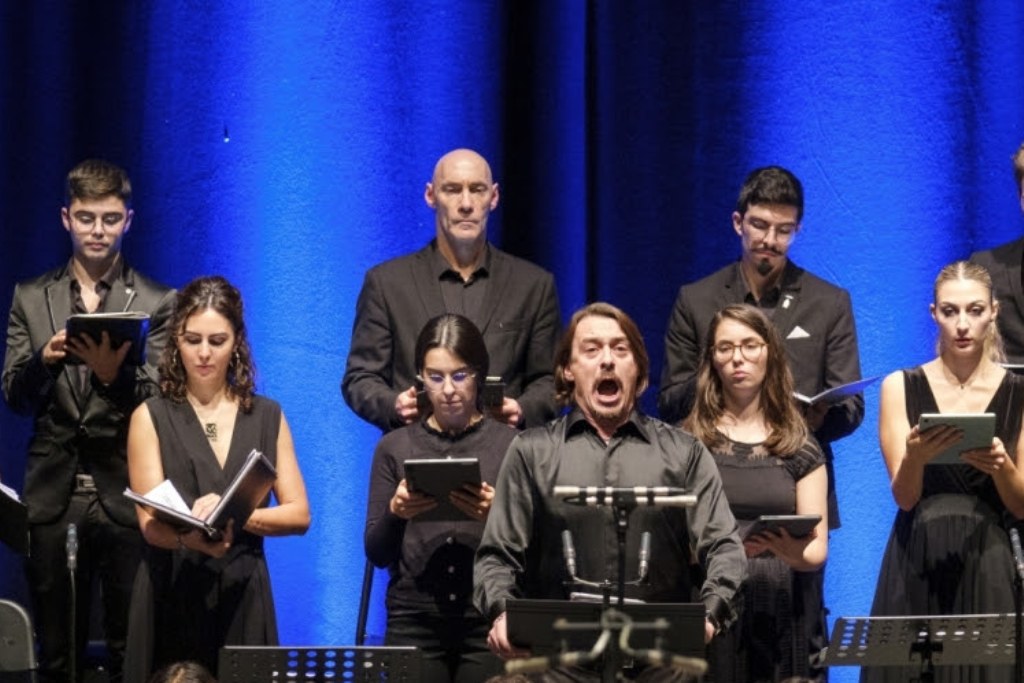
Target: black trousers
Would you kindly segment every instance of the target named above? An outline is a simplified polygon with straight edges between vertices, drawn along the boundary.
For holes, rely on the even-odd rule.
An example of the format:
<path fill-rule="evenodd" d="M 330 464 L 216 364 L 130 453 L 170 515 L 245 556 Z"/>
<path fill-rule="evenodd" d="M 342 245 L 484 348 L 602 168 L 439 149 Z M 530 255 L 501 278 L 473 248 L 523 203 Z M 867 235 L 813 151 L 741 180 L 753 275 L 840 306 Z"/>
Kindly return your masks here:
<path fill-rule="evenodd" d="M 32 525 L 30 529 L 30 555 L 26 562 L 26 572 L 33 604 L 35 627 L 39 649 L 39 682 L 44 683 L 69 681 L 71 628 L 71 589 L 66 550 L 67 529 L 70 522 L 77 526 L 79 547 L 75 584 L 75 644 L 76 680 L 81 680 L 92 605 L 92 585 L 98 578 L 103 610 L 103 627 L 108 650 L 110 681 L 120 681 L 124 651 L 131 590 L 140 558 L 142 538 L 137 527 L 125 527 L 112 520 L 104 510 L 94 489 L 79 486 L 75 491 L 68 507 L 60 518 L 50 523 Z"/>
<path fill-rule="evenodd" d="M 385 645 L 417 646 L 422 654 L 421 674 L 418 680 L 424 683 L 480 683 L 493 675 L 503 672 L 503 663 L 487 649 L 486 639 L 489 628 L 482 618 L 472 619 L 456 616 L 446 616 L 415 611 L 389 612 L 385 637 Z"/>

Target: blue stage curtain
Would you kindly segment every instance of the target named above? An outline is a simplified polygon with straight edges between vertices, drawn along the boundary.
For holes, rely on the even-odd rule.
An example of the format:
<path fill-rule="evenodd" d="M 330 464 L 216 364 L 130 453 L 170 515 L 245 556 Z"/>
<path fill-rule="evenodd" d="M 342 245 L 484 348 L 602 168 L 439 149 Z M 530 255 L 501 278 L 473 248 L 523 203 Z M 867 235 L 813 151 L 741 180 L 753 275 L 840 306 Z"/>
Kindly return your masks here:
<path fill-rule="evenodd" d="M 377 262 L 421 247 L 433 234 L 433 218 L 421 196 L 436 159 L 451 147 L 471 146 L 490 158 L 503 195 L 491 229 L 495 242 L 556 272 L 565 315 L 590 299 L 608 300 L 631 312 L 644 330 L 653 362 L 652 385 L 642 401 L 653 412 L 666 322 L 678 287 L 720 268 L 739 254 L 729 218 L 742 177 L 754 166 L 782 163 L 804 180 L 807 199 L 804 226 L 791 251 L 796 262 L 852 291 L 866 376 L 925 361 L 933 353 L 934 329 L 927 312 L 933 277 L 943 264 L 1018 236 L 1022 223 L 1009 157 L 1024 138 L 1023 9 L 1016 0 L 969 3 L 777 2 L 440 2 L 49 2 L 0 4 L 0 145 L 4 158 L 0 295 L 8 302 L 15 282 L 66 260 L 69 247 L 59 222 L 63 174 L 80 159 L 99 155 L 125 165 L 134 179 L 136 221 L 125 243 L 126 256 L 141 270 L 178 287 L 200 273 L 223 273 L 243 290 L 262 391 L 280 400 L 291 423 L 314 509 L 314 525 L 306 537 L 269 541 L 283 640 L 294 643 L 351 642 L 362 563 L 361 540 L 368 464 L 378 434 L 349 413 L 338 392 L 362 272 Z M 833 614 L 865 614 L 869 608 L 879 558 L 894 510 L 876 440 L 877 389 L 871 389 L 864 426 L 836 448 L 844 528 L 833 535 L 828 587 Z M 0 474 L 20 486 L 29 421 L 0 410 Z M 3 549 L 0 579 L 20 596 L 20 567 Z M 383 633 L 383 608 L 376 604 L 370 631 Z"/>

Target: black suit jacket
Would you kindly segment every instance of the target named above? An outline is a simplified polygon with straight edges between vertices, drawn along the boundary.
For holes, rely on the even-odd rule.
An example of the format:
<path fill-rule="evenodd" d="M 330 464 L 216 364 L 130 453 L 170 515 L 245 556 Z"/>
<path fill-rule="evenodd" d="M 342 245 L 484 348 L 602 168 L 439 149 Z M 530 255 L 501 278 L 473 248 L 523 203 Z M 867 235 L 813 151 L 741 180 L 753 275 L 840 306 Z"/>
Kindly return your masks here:
<path fill-rule="evenodd" d="M 1024 364 L 1024 289 L 1022 289 L 1022 258 L 1024 258 L 1024 237 L 989 250 L 977 252 L 971 255 L 970 260 L 985 267 L 992 277 L 994 293 L 1001 307 L 996 321 L 1003 340 L 1008 362 L 1015 364 Z"/>
<path fill-rule="evenodd" d="M 797 391 L 809 397 L 828 389 L 861 379 L 857 339 L 849 292 L 812 275 L 789 260 L 782 275 L 779 304 L 770 318 L 782 337 Z M 665 340 L 665 358 L 658 400 L 662 420 L 677 424 L 689 413 L 695 400 L 696 375 L 711 319 L 724 306 L 744 302 L 747 292 L 737 262 L 697 282 L 683 286 L 680 290 L 670 318 Z M 864 415 L 864 400 L 860 394 L 831 406 L 816 436 L 827 458 L 830 482 L 830 527 L 839 525 L 838 511 L 835 505 L 831 442 L 851 434 L 860 424 Z"/>
<path fill-rule="evenodd" d="M 368 271 L 358 300 L 346 370 L 342 382 L 342 393 L 349 407 L 362 418 L 386 431 L 402 425 L 393 407 L 398 393 L 413 386 L 416 374 L 414 348 L 421 329 L 432 318 L 446 312 L 434 265 L 435 249 L 433 242 L 420 251 L 385 262 Z M 482 332 L 490 358 L 489 375 L 500 375 L 506 384 L 506 395 L 517 399 L 523 411 L 525 427 L 542 424 L 556 415 L 553 380 L 553 354 L 561 322 L 553 275 L 537 266 L 490 246 L 490 264 L 487 296 L 477 320 L 472 320 Z"/>
<path fill-rule="evenodd" d="M 5 400 L 16 413 L 34 416 L 34 432 L 30 442 L 23 498 L 28 507 L 30 523 L 45 523 L 62 515 L 70 500 L 76 472 L 80 469 L 93 475 L 102 505 L 110 516 L 123 525 L 137 526 L 134 506 L 122 496 L 128 484 L 126 445 L 128 419 L 136 406 L 146 398 L 157 393 L 157 363 L 169 335 L 169 319 L 174 307 L 174 291 L 149 279 L 125 265 L 106 296 L 103 311 L 142 311 L 151 316 L 145 367 L 123 365 L 116 380 L 105 388 L 90 375 L 89 387 L 81 388 L 77 366 L 62 364 L 47 367 L 42 361 L 41 349 L 63 325 L 72 311 L 71 275 L 68 265 L 17 285 L 10 313 L 2 381 Z"/>

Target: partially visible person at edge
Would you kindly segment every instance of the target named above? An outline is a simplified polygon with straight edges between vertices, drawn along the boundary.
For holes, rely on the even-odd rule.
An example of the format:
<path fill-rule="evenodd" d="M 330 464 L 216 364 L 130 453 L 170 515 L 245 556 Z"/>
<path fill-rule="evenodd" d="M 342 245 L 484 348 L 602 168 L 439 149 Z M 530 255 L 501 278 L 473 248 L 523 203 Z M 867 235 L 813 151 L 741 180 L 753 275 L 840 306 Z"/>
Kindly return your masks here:
<path fill-rule="evenodd" d="M 637 557 L 642 532 L 650 532 L 650 573 L 646 585 L 627 587 L 627 596 L 658 602 L 691 602 L 696 591 L 706 608 L 705 639 L 730 626 L 736 617 L 738 593 L 747 568 L 743 548 L 711 454 L 692 435 L 637 412 L 637 399 L 648 384 L 649 359 L 639 328 L 624 312 L 606 303 L 593 303 L 576 312 L 556 351 L 555 376 L 559 400 L 573 408 L 569 413 L 541 427 L 526 430 L 513 441 L 503 463 L 474 568 L 475 603 L 492 624 L 488 639 L 489 647 L 503 659 L 527 654 L 508 640 L 506 601 L 515 598 L 568 598 L 568 574 L 562 554 L 562 531 L 569 531 L 573 537 L 579 578 L 617 582 L 616 524 L 611 508 L 574 507 L 553 494 L 555 485 L 628 487 L 665 485 L 685 488 L 698 498 L 693 508 L 637 507 L 631 515 L 626 542 L 626 556 Z M 573 667 L 556 669 L 535 677 L 535 681 L 601 681 L 600 669 Z M 672 671 L 637 666 L 623 673 L 643 681 L 676 681 L 680 675 Z M 702 585 L 694 586 L 691 581 L 691 557 L 706 571 Z"/>
<path fill-rule="evenodd" d="M 125 676 L 131 681 L 145 681 L 152 671 L 175 661 L 195 660 L 216 674 L 218 651 L 223 645 L 277 645 L 278 635 L 268 570 L 263 550 L 263 537 L 305 533 L 310 523 L 309 505 L 289 426 L 278 403 L 255 393 L 254 370 L 239 291 L 221 276 L 194 279 L 178 295 L 172 326 L 174 340 L 163 352 L 160 367 L 162 397 L 149 399 L 132 414 L 128 443 L 131 489 L 143 495 L 168 479 L 197 517 L 205 520 L 253 449 L 260 451 L 275 467 L 277 476 L 271 492 L 278 503 L 257 508 L 241 529 L 229 525 L 220 540 L 212 540 L 196 529 L 185 531 L 160 520 L 144 507 L 137 507 L 138 523 L 148 545 L 133 588 Z"/>
<path fill-rule="evenodd" d="M 972 253 L 969 260 L 982 266 L 988 271 L 998 296 L 1000 307 L 997 323 L 1004 345 L 1006 360 L 1011 364 L 1024 365 L 1024 286 L 1022 264 L 1024 260 L 1024 237 L 1020 237 L 1009 242 L 991 249 Z M 1024 143 L 1012 155 L 1015 187 L 1020 208 L 1024 213 Z"/>
<path fill-rule="evenodd" d="M 699 438 L 713 454 L 732 513 L 737 518 L 748 561 L 748 576 L 743 585 L 744 607 L 740 620 L 712 642 L 709 649 L 710 681 L 774 682 L 790 676 L 812 677 L 811 652 L 807 651 L 814 620 L 824 620 L 820 583 L 804 581 L 805 573 L 822 567 L 828 552 L 827 479 L 823 455 L 792 400 L 793 384 L 780 335 L 761 310 L 741 303 L 725 307 L 712 318 L 698 372 L 696 402 L 683 427 Z M 795 515 L 816 515 L 821 519 L 809 535 L 792 537 L 785 529 L 749 534 L 760 515 Z"/>
<path fill-rule="evenodd" d="M 501 670 L 501 661 L 488 650 L 486 640 L 489 625 L 472 604 L 472 562 L 494 494 L 492 483 L 516 430 L 487 416 L 481 405 L 481 390 L 490 363 L 482 335 L 468 318 L 450 313 L 431 319 L 418 336 L 415 363 L 429 396 L 431 410 L 414 423 L 386 434 L 377 445 L 373 460 L 365 536 L 366 555 L 376 566 L 389 568 L 385 645 L 415 645 L 422 653 L 420 680 L 426 683 L 476 683 Z M 451 492 L 449 514 L 439 519 L 430 514 L 445 502 L 411 490 L 405 476 L 405 460 L 412 458 L 477 458 L 483 483 Z"/>
<path fill-rule="evenodd" d="M 10 311 L 2 379 L 4 400 L 15 413 L 34 417 L 33 432 L 28 449 L 23 500 L 27 506 L 30 531 L 30 552 L 25 564 L 38 647 L 38 675 L 41 683 L 82 678 L 89 627 L 95 610 L 100 608 L 107 651 L 106 667 L 111 681 L 121 680 L 131 587 L 143 546 L 131 504 L 122 494 L 128 483 L 126 452 L 127 418 L 139 403 L 158 392 L 156 363 L 167 340 L 174 291 L 131 268 L 121 254 L 123 239 L 133 225 L 132 186 L 125 170 L 106 161 L 90 158 L 69 171 L 61 220 L 72 245 L 71 256 L 66 264 L 16 286 Z M 67 337 L 64 323 L 73 314 L 130 312 L 149 315 L 144 364 L 138 367 L 127 361 L 131 342 L 114 347 L 108 335 Z M 73 523 L 78 541 L 72 644 L 71 587 L 66 549 L 69 528 Z M 99 583 L 103 607 L 92 601 L 94 578 Z M 69 667 L 73 654 L 76 672 Z"/>

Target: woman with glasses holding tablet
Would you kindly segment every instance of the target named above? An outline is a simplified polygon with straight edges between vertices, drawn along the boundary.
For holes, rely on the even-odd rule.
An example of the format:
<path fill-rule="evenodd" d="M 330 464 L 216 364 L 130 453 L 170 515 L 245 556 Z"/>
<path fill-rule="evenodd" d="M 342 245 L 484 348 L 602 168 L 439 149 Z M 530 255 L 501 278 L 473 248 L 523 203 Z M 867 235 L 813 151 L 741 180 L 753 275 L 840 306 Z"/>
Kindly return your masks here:
<path fill-rule="evenodd" d="M 748 535 L 743 542 L 748 559 L 748 577 L 743 586 L 744 607 L 741 619 L 709 644 L 710 681 L 775 681 L 794 676 L 811 676 L 809 643 L 815 620 L 822 618 L 820 597 L 811 583 L 802 581 L 799 574 L 820 569 L 827 557 L 827 478 L 824 457 L 793 400 L 793 381 L 779 334 L 761 310 L 747 305 L 731 305 L 718 312 L 711 321 L 698 371 L 696 402 L 683 426 L 708 446 L 719 468 L 724 490 L 743 537 L 761 515 L 806 515 L 819 517 L 810 532 L 794 538 L 784 526 Z"/>
<path fill-rule="evenodd" d="M 481 390 L 488 371 L 489 359 L 482 335 L 469 319 L 453 313 L 430 319 L 419 335 L 415 350 L 416 367 L 430 405 L 420 421 L 386 434 L 378 444 L 373 459 L 364 543 L 367 556 L 375 566 L 389 568 L 385 644 L 418 646 L 423 654 L 420 680 L 429 683 L 467 683 L 481 681 L 501 671 L 502 662 L 487 649 L 486 638 L 490 626 L 472 605 L 472 564 L 494 493 L 493 485 L 505 452 L 517 431 L 486 416 L 481 405 Z M 477 458 L 482 482 L 451 491 L 448 501 L 455 510 L 443 519 L 435 519 L 426 514 L 442 503 L 431 496 L 411 491 L 405 472 L 406 459 Z"/>
<path fill-rule="evenodd" d="M 938 327 L 938 357 L 916 368 L 892 373 L 882 383 L 879 422 L 880 445 L 890 477 L 892 494 L 899 508 L 882 562 L 871 614 L 876 616 L 1007 613 L 1013 609 L 1013 559 L 1005 525 L 1024 516 L 1024 478 L 1016 465 L 1020 460 L 1020 432 L 1024 399 L 1024 382 L 999 365 L 1003 359 L 1001 339 L 996 324 L 999 309 L 988 272 L 979 265 L 961 261 L 943 268 L 935 282 L 931 314 Z M 990 447 L 962 452 L 959 464 L 928 464 L 962 438 L 960 430 L 940 424 L 923 431 L 917 426 L 922 413 L 995 413 L 997 431 Z M 1013 681 L 1013 666 L 940 666 L 936 667 L 934 681 Z M 861 681 L 903 681 L 920 674 L 920 667 L 876 667 L 862 670 Z"/>

